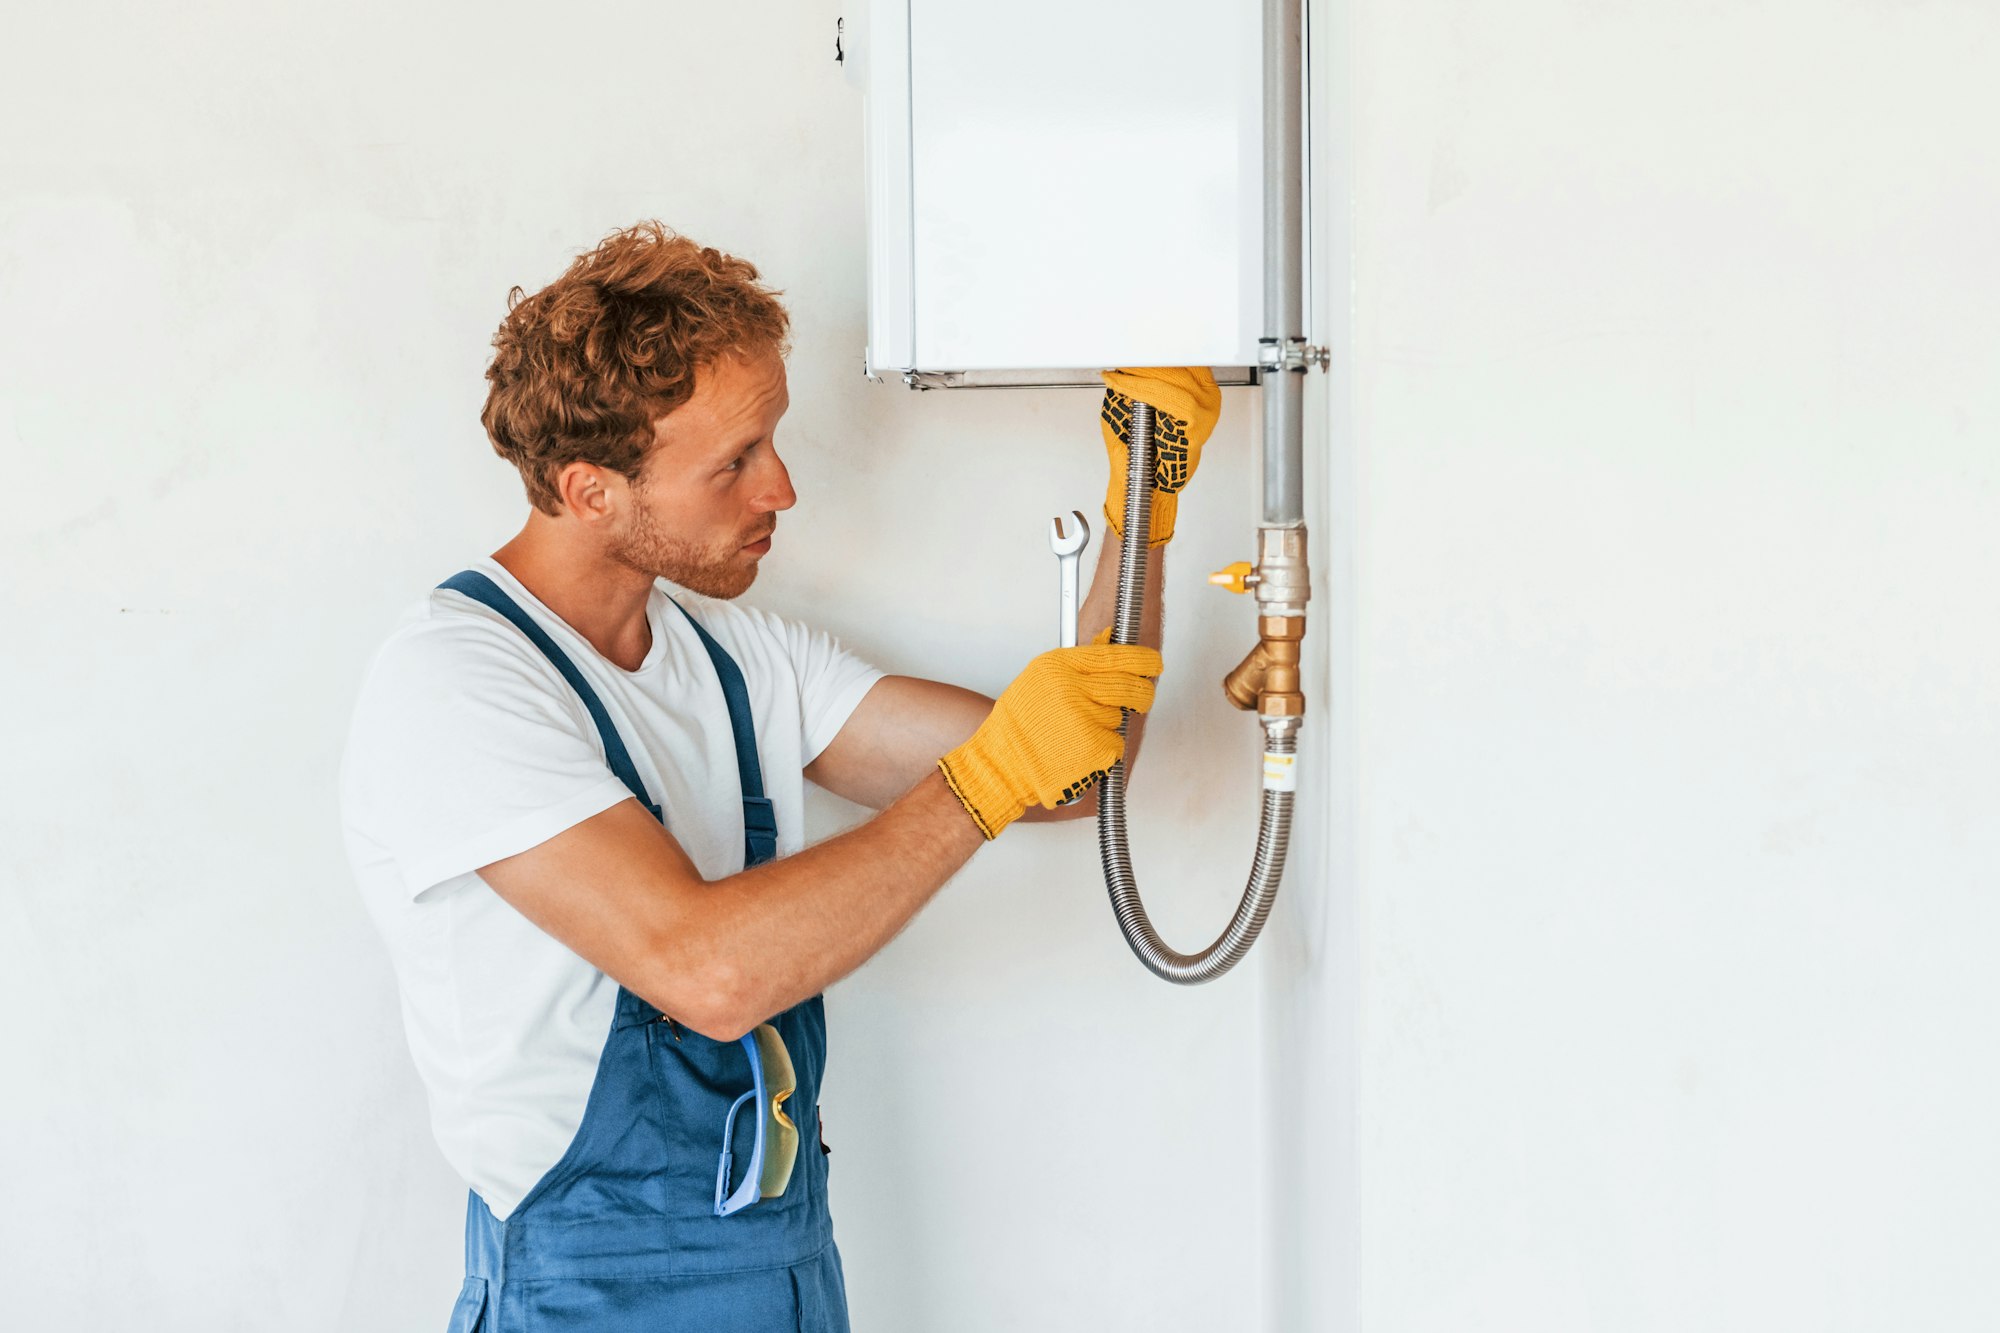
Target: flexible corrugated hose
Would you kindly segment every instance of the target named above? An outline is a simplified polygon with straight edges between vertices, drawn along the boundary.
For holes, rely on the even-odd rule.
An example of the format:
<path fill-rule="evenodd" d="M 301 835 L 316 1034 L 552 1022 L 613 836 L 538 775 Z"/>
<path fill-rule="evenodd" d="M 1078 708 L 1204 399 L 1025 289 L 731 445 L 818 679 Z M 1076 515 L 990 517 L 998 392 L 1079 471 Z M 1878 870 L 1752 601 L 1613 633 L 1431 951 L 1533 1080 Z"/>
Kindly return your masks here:
<path fill-rule="evenodd" d="M 1108 893 L 1120 928 L 1133 952 L 1152 973 L 1176 984 L 1193 985 L 1216 979 L 1242 960 L 1257 939 L 1275 900 L 1286 861 L 1294 793 L 1265 783 L 1256 852 L 1245 891 L 1232 919 L 1219 937 L 1199 954 L 1183 954 L 1169 947 L 1154 929 L 1139 895 L 1127 840 L 1124 762 L 1111 766 L 1100 784 L 1098 839 Z M 1135 402 L 1128 432 L 1128 473 L 1119 582 L 1112 641 L 1119 644 L 1138 643 L 1147 567 L 1154 454 L 1151 405 Z M 1266 736 L 1265 751 L 1276 756 L 1295 753 L 1297 717 L 1261 717 Z M 1121 735 L 1130 727 L 1129 710 L 1121 724 Z"/>

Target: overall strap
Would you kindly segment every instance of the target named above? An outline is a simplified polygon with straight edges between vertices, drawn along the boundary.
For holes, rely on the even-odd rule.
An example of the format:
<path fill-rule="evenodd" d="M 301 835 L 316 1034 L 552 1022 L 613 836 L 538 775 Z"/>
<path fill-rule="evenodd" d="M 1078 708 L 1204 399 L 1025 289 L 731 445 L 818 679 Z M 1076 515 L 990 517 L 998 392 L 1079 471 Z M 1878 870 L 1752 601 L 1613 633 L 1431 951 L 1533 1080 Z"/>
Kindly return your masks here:
<path fill-rule="evenodd" d="M 775 857 L 777 830 L 773 803 L 765 795 L 749 697 L 742 673 L 731 656 L 688 611 L 669 595 L 668 600 L 681 612 L 702 642 L 718 675 L 726 699 L 732 727 L 743 807 L 746 842 L 746 868 L 767 862 Z"/>
<path fill-rule="evenodd" d="M 468 569 L 437 586 L 456 591 L 492 609 L 514 624 L 549 660 L 580 697 L 596 726 L 611 770 L 653 816 L 664 824 L 661 807 L 653 803 L 610 716 L 581 672 L 546 632 L 507 594 L 482 573 Z M 764 795 L 747 692 L 739 669 L 723 648 L 676 602 L 699 636 L 722 681 L 737 755 L 745 824 L 746 868 L 775 857 L 776 827 L 773 803 Z"/>

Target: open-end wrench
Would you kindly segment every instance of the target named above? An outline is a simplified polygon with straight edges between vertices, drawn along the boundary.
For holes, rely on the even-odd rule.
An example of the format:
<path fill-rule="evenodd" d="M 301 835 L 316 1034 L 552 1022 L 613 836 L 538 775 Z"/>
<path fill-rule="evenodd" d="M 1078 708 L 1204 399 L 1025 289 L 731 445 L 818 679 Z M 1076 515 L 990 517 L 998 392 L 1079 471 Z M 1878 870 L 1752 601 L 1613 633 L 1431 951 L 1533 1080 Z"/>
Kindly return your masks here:
<path fill-rule="evenodd" d="M 1071 512 L 1074 530 L 1066 536 L 1063 517 L 1052 518 L 1050 532 L 1050 545 L 1059 562 L 1059 647 L 1074 647 L 1077 643 L 1077 623 L 1079 608 L 1079 560 L 1091 537 L 1088 524 L 1080 510 Z"/>

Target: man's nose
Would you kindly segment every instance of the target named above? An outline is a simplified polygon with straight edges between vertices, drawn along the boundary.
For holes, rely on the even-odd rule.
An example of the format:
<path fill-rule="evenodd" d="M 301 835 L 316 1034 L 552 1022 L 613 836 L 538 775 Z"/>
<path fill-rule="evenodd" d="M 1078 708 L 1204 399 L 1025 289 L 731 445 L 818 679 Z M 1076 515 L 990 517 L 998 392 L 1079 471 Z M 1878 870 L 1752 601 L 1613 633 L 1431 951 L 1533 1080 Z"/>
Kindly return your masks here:
<path fill-rule="evenodd" d="M 791 484 L 788 469 L 773 450 L 769 459 L 772 471 L 759 491 L 755 507 L 760 512 L 770 512 L 787 510 L 796 504 L 797 496 Z"/>

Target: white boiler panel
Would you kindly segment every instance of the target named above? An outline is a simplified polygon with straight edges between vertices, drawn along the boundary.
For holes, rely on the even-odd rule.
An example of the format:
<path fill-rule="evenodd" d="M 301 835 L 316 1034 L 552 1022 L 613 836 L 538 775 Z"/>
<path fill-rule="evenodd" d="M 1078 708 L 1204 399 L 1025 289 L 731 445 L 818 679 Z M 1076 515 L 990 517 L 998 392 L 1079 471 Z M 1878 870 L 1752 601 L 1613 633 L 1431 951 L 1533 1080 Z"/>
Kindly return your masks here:
<path fill-rule="evenodd" d="M 1262 324 L 1261 8 L 1244 0 L 1017 0 L 1002 6 L 951 0 L 869 0 L 863 24 L 846 24 L 851 70 L 866 94 L 870 373 L 1094 369 L 1123 365 L 1254 366 Z"/>

